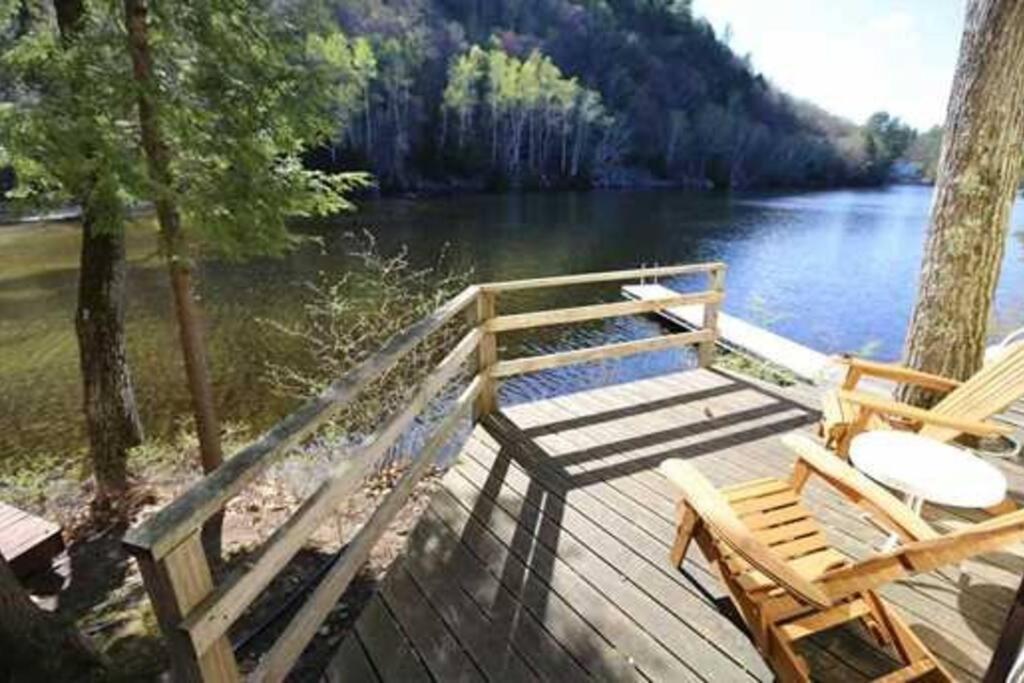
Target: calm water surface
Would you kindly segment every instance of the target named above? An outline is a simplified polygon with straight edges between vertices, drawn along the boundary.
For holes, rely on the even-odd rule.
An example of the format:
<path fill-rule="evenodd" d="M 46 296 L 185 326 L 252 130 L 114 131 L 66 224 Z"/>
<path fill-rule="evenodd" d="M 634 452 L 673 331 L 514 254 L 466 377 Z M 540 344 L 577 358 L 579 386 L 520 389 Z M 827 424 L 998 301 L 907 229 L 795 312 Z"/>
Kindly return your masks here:
<path fill-rule="evenodd" d="M 306 247 L 284 259 L 235 264 L 208 262 L 201 265 L 202 298 L 207 317 L 217 396 L 225 421 L 253 430 L 263 429 L 288 411 L 293 402 L 270 393 L 262 378 L 267 361 L 287 362 L 286 349 L 259 319 L 290 320 L 300 313 L 307 283 L 322 273 L 339 275 L 352 265 L 344 232 L 367 227 L 376 233 L 383 252 L 407 245 L 415 263 L 430 264 L 446 243 L 456 263 L 473 268 L 477 279 L 499 279 L 719 259 L 728 263 L 725 310 L 826 352 L 853 350 L 887 360 L 898 357 L 912 303 L 931 196 L 930 188 L 899 187 L 886 190 L 731 196 L 677 192 L 603 192 L 383 200 L 365 204 L 359 213 L 309 228 L 323 238 L 323 247 Z M 77 226 L 0 227 L 0 475 L 80 454 L 84 446 L 72 316 L 74 310 L 78 240 Z M 189 409 L 170 317 L 169 293 L 147 229 L 131 233 L 129 336 L 131 360 L 144 420 L 150 436 L 165 437 L 177 431 Z M 507 400 L 518 400 L 675 369 L 693 363 L 689 352 L 671 352 L 553 371 L 511 382 L 504 390 Z M 533 340 L 509 339 L 504 356 L 581 347 L 659 333 L 658 322 L 638 318 L 551 329 Z M 1024 322 L 1024 217 L 1018 212 L 1013 224 L 998 295 L 995 330 L 1006 330 Z M 548 290 L 504 302 L 508 310 L 569 305 L 617 298 L 615 286 L 567 291 Z"/>

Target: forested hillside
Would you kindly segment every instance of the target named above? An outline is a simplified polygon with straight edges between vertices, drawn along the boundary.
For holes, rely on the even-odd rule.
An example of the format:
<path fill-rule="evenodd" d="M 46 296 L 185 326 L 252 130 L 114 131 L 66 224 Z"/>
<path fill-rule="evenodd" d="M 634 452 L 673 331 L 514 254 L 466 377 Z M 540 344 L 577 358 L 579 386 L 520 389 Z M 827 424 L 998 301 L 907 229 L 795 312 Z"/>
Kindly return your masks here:
<path fill-rule="evenodd" d="M 385 188 L 412 188 L 436 185 L 503 186 L 604 186 L 667 183 L 720 187 L 819 186 L 880 183 L 914 133 L 894 119 L 886 119 L 899 145 L 875 144 L 876 134 L 782 93 L 718 38 L 708 23 L 693 15 L 684 0 L 323 0 L 324 21 L 336 21 L 348 37 L 360 105 L 345 120 L 336 148 L 314 158 L 317 165 L 370 168 Z"/>
<path fill-rule="evenodd" d="M 334 144 L 309 151 L 305 162 L 322 170 L 369 170 L 383 190 L 477 189 L 667 185 L 726 188 L 767 187 L 818 187 L 882 183 L 891 165 L 913 143 L 914 131 L 883 112 L 858 126 L 781 92 L 724 42 L 703 19 L 692 14 L 688 0 L 288 0 L 270 3 L 286 25 L 306 34 L 310 64 L 298 68 L 334 68 L 338 92 Z M 16 102 L 30 96 L 10 87 L 0 72 L 0 99 Z M 16 182 L 5 164 L 0 140 L 0 190 Z M 0 42 L 12 40 L 27 27 L 15 21 Z"/>

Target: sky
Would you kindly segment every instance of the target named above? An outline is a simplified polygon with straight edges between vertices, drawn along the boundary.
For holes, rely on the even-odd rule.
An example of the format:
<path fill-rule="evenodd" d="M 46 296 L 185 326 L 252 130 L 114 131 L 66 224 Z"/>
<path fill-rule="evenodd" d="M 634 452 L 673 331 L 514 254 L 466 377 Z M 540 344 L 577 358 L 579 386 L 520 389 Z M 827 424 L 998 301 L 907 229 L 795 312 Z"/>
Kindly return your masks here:
<path fill-rule="evenodd" d="M 750 54 L 755 68 L 788 94 L 809 100 L 835 114 L 861 124 L 873 111 L 886 110 L 921 130 L 942 123 L 958 52 L 966 0 L 693 0 L 693 13 L 708 20 L 721 38 L 727 25 L 731 32 L 730 46 L 740 55 Z"/>

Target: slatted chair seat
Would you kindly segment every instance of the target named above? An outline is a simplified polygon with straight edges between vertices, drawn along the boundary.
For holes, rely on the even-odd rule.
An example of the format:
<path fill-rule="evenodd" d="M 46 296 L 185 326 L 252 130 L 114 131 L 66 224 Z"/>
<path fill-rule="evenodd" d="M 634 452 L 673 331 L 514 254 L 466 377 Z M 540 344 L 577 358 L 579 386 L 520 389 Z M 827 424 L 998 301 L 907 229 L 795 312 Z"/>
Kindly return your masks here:
<path fill-rule="evenodd" d="M 994 423 L 990 419 L 1024 396 L 1024 343 L 1014 345 L 966 381 L 962 382 L 892 364 L 880 363 L 849 357 L 839 359 L 848 369 L 840 388 L 827 392 L 822 400 L 822 431 L 828 445 L 845 457 L 853 437 L 862 432 L 877 429 L 906 429 L 940 441 L 949 441 L 963 434 L 986 437 L 1014 432 L 1011 426 Z M 859 391 L 857 387 L 863 377 L 912 384 L 943 395 L 942 399 L 931 409 L 926 410 L 903 404 L 881 395 Z"/>
<path fill-rule="evenodd" d="M 763 655 L 782 681 L 809 681 L 812 673 L 795 644 L 811 635 L 860 621 L 902 664 L 878 681 L 953 680 L 896 612 L 875 593 L 876 588 L 915 573 L 929 571 L 979 553 L 1000 548 L 1024 538 L 1024 511 L 1014 512 L 941 536 L 888 492 L 805 436 L 788 435 L 782 440 L 799 456 L 790 480 L 758 479 L 716 491 L 693 466 L 679 460 L 667 460 L 660 469 L 683 494 L 678 506 L 678 528 L 670 559 L 679 568 L 692 541 L 715 569 Z M 830 545 L 824 530 L 802 502 L 802 490 L 811 475 L 819 477 L 846 498 L 885 521 L 905 542 L 895 550 L 862 560 L 851 559 Z"/>

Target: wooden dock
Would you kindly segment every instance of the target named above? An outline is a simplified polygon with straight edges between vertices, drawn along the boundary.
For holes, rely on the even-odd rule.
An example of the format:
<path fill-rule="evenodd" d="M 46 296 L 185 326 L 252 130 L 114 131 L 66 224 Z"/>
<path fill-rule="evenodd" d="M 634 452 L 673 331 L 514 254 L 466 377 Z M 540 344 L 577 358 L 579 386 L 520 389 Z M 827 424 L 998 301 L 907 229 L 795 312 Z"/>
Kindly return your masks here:
<path fill-rule="evenodd" d="M 308 592 L 249 674 L 256 680 L 283 681 L 336 607 L 380 538 L 455 434 L 462 434 L 461 452 L 409 537 L 407 551 L 389 572 L 323 676 L 332 681 L 563 680 L 741 681 L 773 679 L 702 559 L 692 553 L 678 572 L 667 559 L 676 524 L 676 496 L 656 468 L 667 458 L 685 458 L 717 486 L 789 474 L 795 460 L 778 438 L 792 430 L 811 429 L 817 419 L 820 388 L 805 382 L 782 389 L 712 367 L 715 342 L 723 338 L 757 347 L 759 354 L 813 381 L 827 360 L 785 340 L 717 314 L 724 292 L 725 263 L 714 262 L 473 284 L 387 343 L 125 536 L 125 545 L 138 561 L 177 679 L 230 682 L 242 676 L 228 631 L 331 516 L 337 502 L 355 494 L 392 447 L 446 388 L 458 394 L 432 426 L 423 449 L 350 540 L 345 552 Z M 386 416 L 368 439 L 353 448 L 237 571 L 221 576 L 212 572 L 200 537 L 204 523 L 281 456 L 303 442 L 433 334 L 460 328 L 464 331 L 400 406 Z M 919 637 L 959 679 L 982 679 L 1024 568 L 1024 544 L 887 586 L 882 591 Z M 696 346 L 699 369 L 512 406 L 499 402 L 498 381 L 521 374 L 684 346 Z M 683 322 L 694 304 L 701 306 L 698 329 L 564 351 L 505 359 L 500 338 L 506 333 L 680 308 Z M 638 299 L 516 313 L 502 313 L 499 300 L 510 292 L 630 281 L 653 277 L 702 279 L 705 290 L 635 295 Z M 815 634 L 798 643 L 817 679 L 849 681 L 877 677 L 896 667 L 863 630 L 842 628 Z M 872 554 L 887 537 L 855 508 L 818 484 L 809 485 L 802 500 L 826 529 L 830 544 L 856 561 Z M 961 526 L 979 515 L 928 508 L 925 516 L 937 526 Z M 1024 491 L 1024 466 L 998 460 L 1018 501 Z"/>
<path fill-rule="evenodd" d="M 674 495 L 656 468 L 667 457 L 685 458 L 717 485 L 788 473 L 794 457 L 781 446 L 778 436 L 795 429 L 808 429 L 817 419 L 816 407 L 778 389 L 712 369 L 699 369 L 505 408 L 477 425 L 410 538 L 406 557 L 393 568 L 325 674 L 326 681 L 533 680 L 602 680 L 729 681 L 772 680 L 772 674 L 730 613 L 718 584 L 697 552 L 691 551 L 684 574 L 673 570 L 667 558 L 674 531 Z M 958 678 L 978 681 L 984 673 L 1024 567 L 1024 547 L 994 553 L 887 587 L 882 591 L 920 637 Z M 863 640 L 864 634 L 842 630 L 813 637 L 803 649 L 820 679 L 843 681 L 868 679 L 894 669 L 894 663 Z M 810 505 L 836 547 L 855 559 L 870 554 L 885 538 L 858 510 L 817 484 L 809 489 Z M 928 508 L 926 516 L 940 526 L 965 524 L 963 513 Z M 1024 468 L 1000 461 L 1016 497 L 1024 492 Z"/>
<path fill-rule="evenodd" d="M 719 311 L 717 320 L 719 334 L 718 343 L 731 350 L 739 351 L 771 363 L 787 370 L 802 380 L 814 384 L 827 383 L 835 378 L 836 370 L 827 355 L 728 314 Z M 704 314 L 704 304 L 671 306 L 655 313 L 673 324 L 689 329 L 697 329 L 703 326 Z M 632 284 L 621 287 L 624 297 L 634 300 L 654 300 L 678 296 L 678 293 L 660 284 Z"/>
<path fill-rule="evenodd" d="M 60 526 L 4 503 L 0 502 L 0 552 L 10 565 L 15 574 L 21 577 L 47 569 L 54 557 L 62 551 L 64 547 Z"/>

